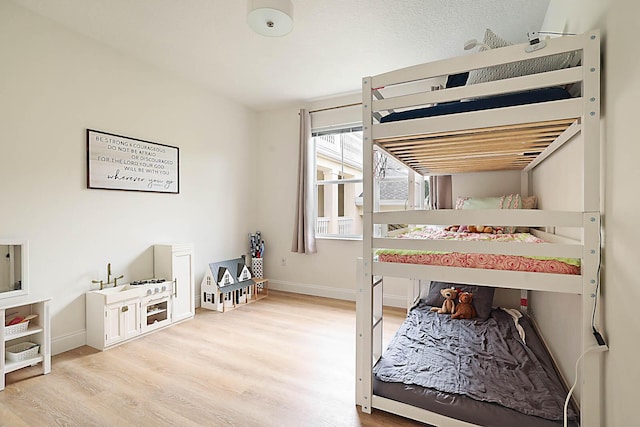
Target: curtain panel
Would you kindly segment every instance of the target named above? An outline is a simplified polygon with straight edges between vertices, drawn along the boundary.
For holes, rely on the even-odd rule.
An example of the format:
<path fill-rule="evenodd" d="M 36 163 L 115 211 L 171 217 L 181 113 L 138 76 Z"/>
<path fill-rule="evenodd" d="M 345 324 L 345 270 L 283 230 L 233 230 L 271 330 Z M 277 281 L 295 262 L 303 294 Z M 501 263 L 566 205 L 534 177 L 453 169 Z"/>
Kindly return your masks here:
<path fill-rule="evenodd" d="M 302 108 L 299 113 L 300 119 L 299 146 L 298 169 L 298 178 L 296 200 L 296 206 L 293 238 L 291 252 L 311 254 L 317 252 L 316 247 L 314 216 L 314 179 L 315 171 L 313 170 L 314 158 L 314 154 L 311 145 L 311 121 L 309 112 Z"/>
<path fill-rule="evenodd" d="M 429 193 L 430 209 L 452 209 L 452 177 L 449 175 L 444 175 L 440 176 L 429 176 Z"/>

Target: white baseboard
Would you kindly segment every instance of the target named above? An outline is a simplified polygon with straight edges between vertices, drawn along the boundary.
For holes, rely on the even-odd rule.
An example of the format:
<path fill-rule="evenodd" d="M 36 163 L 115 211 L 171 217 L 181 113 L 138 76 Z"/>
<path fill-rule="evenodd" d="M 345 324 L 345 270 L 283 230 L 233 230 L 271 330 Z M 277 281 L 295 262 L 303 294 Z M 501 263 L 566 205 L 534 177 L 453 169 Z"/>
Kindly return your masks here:
<path fill-rule="evenodd" d="M 269 289 L 295 293 L 351 301 L 355 301 L 355 290 L 349 289 L 330 287 L 313 284 L 306 284 L 298 282 L 291 282 L 269 279 Z M 407 300 L 406 296 L 390 295 L 384 295 L 384 305 L 394 307 L 407 308 Z"/>
<path fill-rule="evenodd" d="M 86 330 L 79 331 L 59 337 L 52 338 L 51 343 L 52 355 L 56 355 L 86 345 Z"/>
<path fill-rule="evenodd" d="M 406 296 L 392 295 L 384 295 L 383 298 L 383 305 L 386 306 L 401 308 L 407 308 L 408 303 L 407 298 Z"/>

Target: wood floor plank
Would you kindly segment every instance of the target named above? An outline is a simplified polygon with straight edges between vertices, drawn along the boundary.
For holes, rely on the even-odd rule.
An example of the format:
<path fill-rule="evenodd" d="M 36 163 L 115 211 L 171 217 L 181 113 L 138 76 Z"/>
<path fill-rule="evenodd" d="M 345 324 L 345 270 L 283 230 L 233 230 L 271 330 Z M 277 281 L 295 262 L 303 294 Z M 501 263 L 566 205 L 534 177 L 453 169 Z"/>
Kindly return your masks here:
<path fill-rule="evenodd" d="M 271 426 L 362 427 L 413 426 L 415 422 L 379 411 L 369 415 L 359 411 L 354 402 L 355 358 L 355 304 L 351 302 L 272 291 L 268 298 L 226 313 L 198 310 L 195 318 L 103 352 L 84 346 L 56 356 L 52 359 L 52 373 L 43 377 L 33 367 L 7 374 L 7 388 L 0 393 L 0 426 L 132 426 Z M 387 342 L 405 317 L 405 310 L 385 309 L 384 337 Z"/>

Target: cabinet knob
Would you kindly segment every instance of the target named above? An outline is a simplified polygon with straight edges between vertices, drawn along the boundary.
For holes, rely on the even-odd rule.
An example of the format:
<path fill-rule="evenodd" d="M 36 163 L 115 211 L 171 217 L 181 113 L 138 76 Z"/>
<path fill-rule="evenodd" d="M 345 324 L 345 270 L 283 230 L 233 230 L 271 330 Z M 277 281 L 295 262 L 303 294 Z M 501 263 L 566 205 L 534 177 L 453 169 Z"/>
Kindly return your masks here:
<path fill-rule="evenodd" d="M 129 309 L 129 307 L 127 306 L 123 306 L 121 309 L 122 312 L 127 312 Z"/>

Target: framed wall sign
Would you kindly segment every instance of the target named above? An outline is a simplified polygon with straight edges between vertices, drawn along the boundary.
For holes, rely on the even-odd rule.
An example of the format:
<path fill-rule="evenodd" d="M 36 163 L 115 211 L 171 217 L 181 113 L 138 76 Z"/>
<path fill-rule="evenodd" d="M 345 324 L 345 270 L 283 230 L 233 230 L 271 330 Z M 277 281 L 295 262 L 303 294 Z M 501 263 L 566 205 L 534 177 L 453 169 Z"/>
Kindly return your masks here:
<path fill-rule="evenodd" d="M 87 128 L 87 188 L 168 193 L 179 194 L 179 149 L 175 147 L 93 130 Z"/>

